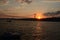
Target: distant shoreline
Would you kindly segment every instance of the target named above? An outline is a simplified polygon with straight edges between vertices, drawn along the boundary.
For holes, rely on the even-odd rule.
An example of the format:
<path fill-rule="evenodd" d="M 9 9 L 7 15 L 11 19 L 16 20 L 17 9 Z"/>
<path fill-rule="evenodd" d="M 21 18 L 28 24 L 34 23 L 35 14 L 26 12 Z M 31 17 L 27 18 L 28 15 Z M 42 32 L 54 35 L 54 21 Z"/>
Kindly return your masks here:
<path fill-rule="evenodd" d="M 14 18 L 0 18 L 0 20 L 6 20 L 11 22 L 13 20 L 19 20 L 30 21 L 43 21 L 54 22 L 60 22 L 60 17 L 55 17 L 51 18 L 45 18 L 41 19 L 31 18 L 22 18 L 18 19 Z"/>

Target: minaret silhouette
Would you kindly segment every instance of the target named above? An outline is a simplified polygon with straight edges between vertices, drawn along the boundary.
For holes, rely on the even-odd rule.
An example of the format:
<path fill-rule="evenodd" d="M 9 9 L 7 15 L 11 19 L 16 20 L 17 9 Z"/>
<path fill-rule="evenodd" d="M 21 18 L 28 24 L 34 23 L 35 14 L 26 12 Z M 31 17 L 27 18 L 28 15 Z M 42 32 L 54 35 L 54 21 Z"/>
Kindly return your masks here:
<path fill-rule="evenodd" d="M 34 18 L 36 18 L 36 12 L 34 15 Z"/>

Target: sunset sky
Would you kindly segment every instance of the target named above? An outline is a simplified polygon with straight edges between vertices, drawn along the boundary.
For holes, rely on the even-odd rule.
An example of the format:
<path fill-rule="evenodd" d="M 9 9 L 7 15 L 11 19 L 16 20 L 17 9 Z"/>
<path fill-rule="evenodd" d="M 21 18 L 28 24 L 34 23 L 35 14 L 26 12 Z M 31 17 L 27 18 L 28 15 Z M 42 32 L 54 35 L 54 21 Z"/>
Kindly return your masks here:
<path fill-rule="evenodd" d="M 58 0 L 28 0 L 30 1 L 26 0 L 0 0 L 0 14 L 3 14 L 15 16 L 25 16 L 29 17 L 29 14 L 31 16 L 35 13 L 39 15 L 40 13 L 40 16 L 43 16 L 44 13 L 49 12 L 60 11 L 60 1 Z"/>

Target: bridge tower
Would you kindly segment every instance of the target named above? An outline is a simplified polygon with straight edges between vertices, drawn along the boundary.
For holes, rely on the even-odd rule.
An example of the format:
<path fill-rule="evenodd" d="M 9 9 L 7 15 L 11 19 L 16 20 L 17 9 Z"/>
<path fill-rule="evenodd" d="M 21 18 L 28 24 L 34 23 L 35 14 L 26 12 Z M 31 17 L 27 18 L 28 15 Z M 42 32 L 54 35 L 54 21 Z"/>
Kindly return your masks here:
<path fill-rule="evenodd" d="M 36 18 L 36 12 L 34 15 L 34 18 Z"/>

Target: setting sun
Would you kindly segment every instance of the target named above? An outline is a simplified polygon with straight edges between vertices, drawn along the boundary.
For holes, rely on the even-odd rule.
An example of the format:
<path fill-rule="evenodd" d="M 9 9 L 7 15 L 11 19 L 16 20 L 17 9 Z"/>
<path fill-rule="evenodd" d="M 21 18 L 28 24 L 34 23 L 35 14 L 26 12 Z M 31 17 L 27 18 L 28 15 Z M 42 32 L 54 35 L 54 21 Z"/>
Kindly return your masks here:
<path fill-rule="evenodd" d="M 38 19 L 41 19 L 41 17 L 39 16 L 35 17 Z"/>
<path fill-rule="evenodd" d="M 41 19 L 42 18 L 42 14 L 37 13 L 37 14 L 34 15 L 36 19 Z"/>
<path fill-rule="evenodd" d="M 38 12 L 34 14 L 34 18 L 39 19 L 40 19 L 44 18 L 43 14 L 42 16 L 43 12 Z"/>

